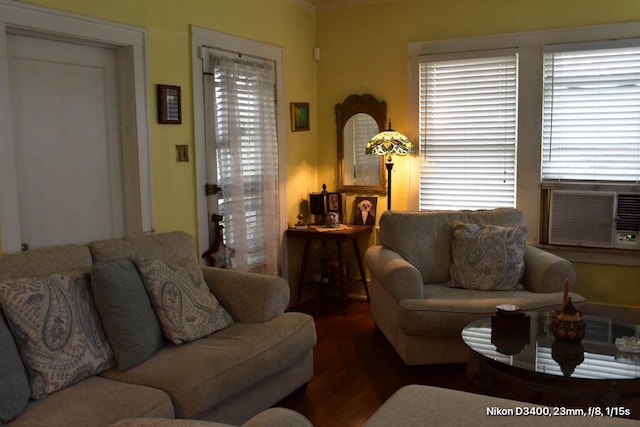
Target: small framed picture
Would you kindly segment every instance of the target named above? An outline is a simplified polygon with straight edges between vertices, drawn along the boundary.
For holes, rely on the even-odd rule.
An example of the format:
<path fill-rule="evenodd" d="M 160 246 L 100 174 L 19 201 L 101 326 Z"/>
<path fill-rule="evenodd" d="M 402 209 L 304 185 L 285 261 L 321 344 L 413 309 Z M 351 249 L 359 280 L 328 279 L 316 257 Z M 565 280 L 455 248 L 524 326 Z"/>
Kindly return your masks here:
<path fill-rule="evenodd" d="M 181 124 L 181 90 L 180 86 L 162 85 L 157 85 L 158 109 L 158 123 L 163 124 Z"/>
<path fill-rule="evenodd" d="M 335 212 L 339 214 L 339 218 L 342 223 L 346 222 L 345 221 L 345 212 L 346 194 L 339 192 L 326 192 L 326 212 Z"/>
<path fill-rule="evenodd" d="M 291 103 L 291 124 L 293 132 L 302 131 L 310 131 L 309 118 L 309 103 Z"/>
<path fill-rule="evenodd" d="M 355 207 L 354 211 L 353 224 L 356 225 L 375 225 L 376 219 L 377 197 L 356 197 L 354 203 Z"/>

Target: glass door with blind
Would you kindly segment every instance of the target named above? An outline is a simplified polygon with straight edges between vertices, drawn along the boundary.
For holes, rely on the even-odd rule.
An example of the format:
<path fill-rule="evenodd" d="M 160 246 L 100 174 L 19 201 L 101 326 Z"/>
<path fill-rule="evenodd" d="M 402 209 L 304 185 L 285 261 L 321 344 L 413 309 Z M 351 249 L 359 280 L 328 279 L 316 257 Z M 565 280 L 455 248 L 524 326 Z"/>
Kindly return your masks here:
<path fill-rule="evenodd" d="M 227 266 L 234 269 L 270 274 L 278 274 L 279 225 L 279 185 L 278 146 L 276 126 L 276 71 L 274 62 L 236 53 L 209 49 L 204 59 L 205 127 L 207 170 L 209 218 L 216 213 L 222 216 L 222 231 Z"/>

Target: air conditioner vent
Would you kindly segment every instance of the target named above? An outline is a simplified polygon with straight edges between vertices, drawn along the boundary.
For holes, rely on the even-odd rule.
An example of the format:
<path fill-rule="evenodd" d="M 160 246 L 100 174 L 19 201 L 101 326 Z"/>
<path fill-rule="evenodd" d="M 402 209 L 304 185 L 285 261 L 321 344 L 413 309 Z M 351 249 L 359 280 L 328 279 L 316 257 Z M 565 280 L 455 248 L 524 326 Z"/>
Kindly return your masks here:
<path fill-rule="evenodd" d="M 617 213 L 617 224 L 616 229 L 619 231 L 640 232 L 640 195 L 636 194 L 618 194 Z"/>
<path fill-rule="evenodd" d="M 616 196 L 615 192 L 587 192 L 555 190 L 551 192 L 551 200 L 549 220 L 549 243 L 556 244 L 577 246 L 614 247 L 614 225 Z"/>

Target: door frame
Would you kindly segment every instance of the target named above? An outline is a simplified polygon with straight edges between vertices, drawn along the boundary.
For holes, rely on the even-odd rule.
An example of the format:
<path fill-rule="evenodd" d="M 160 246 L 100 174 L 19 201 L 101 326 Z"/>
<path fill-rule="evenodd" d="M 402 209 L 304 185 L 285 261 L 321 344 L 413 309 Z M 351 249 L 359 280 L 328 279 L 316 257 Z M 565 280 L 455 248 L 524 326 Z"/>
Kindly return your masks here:
<path fill-rule="evenodd" d="M 203 59 L 206 55 L 204 47 L 214 48 L 236 52 L 240 52 L 249 55 L 274 61 L 276 65 L 277 109 L 277 128 L 279 175 L 279 216 L 280 234 L 278 265 L 279 275 L 286 278 L 288 270 L 286 251 L 286 241 L 284 237 L 287 226 L 286 213 L 286 118 L 287 120 L 284 91 L 284 48 L 238 37 L 194 26 L 191 26 L 193 87 L 194 117 L 194 130 L 195 144 L 198 232 L 199 254 L 204 253 L 209 247 L 209 224 L 207 198 L 204 191 L 207 178 L 205 128 L 203 71 Z"/>
<path fill-rule="evenodd" d="M 153 232 L 154 223 L 149 136 L 147 78 L 146 33 L 144 29 L 12 1 L 0 0 L 0 140 L 7 142 L 0 145 L 0 253 L 20 252 L 22 243 L 21 234 L 17 174 L 15 162 L 13 122 L 12 118 L 7 43 L 7 33 L 22 34 L 114 49 L 117 53 L 118 63 L 119 90 L 123 171 L 125 215 L 125 233 L 129 235 Z"/>

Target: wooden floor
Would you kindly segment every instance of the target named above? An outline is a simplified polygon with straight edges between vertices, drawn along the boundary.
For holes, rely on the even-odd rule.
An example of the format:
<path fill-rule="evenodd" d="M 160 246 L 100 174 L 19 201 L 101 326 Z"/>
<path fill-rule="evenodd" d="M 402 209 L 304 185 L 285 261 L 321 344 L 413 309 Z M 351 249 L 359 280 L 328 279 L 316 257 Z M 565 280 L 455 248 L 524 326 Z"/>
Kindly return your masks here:
<path fill-rule="evenodd" d="M 410 384 L 424 384 L 479 393 L 465 378 L 465 364 L 459 364 L 413 367 L 406 367 L 384 336 L 375 328 L 369 310 L 369 304 L 364 301 L 350 301 L 347 316 L 342 316 L 342 307 L 338 299 L 323 297 L 302 304 L 295 310 L 311 314 L 316 321 L 318 342 L 314 350 L 314 376 L 303 393 L 295 393 L 282 401 L 277 405 L 293 409 L 303 414 L 317 427 L 361 426 L 399 387 Z M 494 391 L 493 395 L 554 406 L 553 402 L 546 402 L 534 394 L 510 385 L 502 385 Z M 632 418 L 640 419 L 640 396 L 632 407 Z"/>
<path fill-rule="evenodd" d="M 379 406 L 399 388 L 408 384 L 427 384 L 463 390 L 473 390 L 464 377 L 464 365 L 459 364 L 423 367 L 407 367 L 380 332 L 375 329 L 369 311 L 369 303 L 362 301 L 351 301 L 348 306 L 348 315 L 342 316 L 340 300 L 327 297 L 301 304 L 296 310 L 311 314 L 316 321 L 318 341 L 314 351 L 314 376 L 304 393 L 293 394 L 278 404 L 293 409 L 305 415 L 317 427 L 360 426 L 379 408 Z"/>

